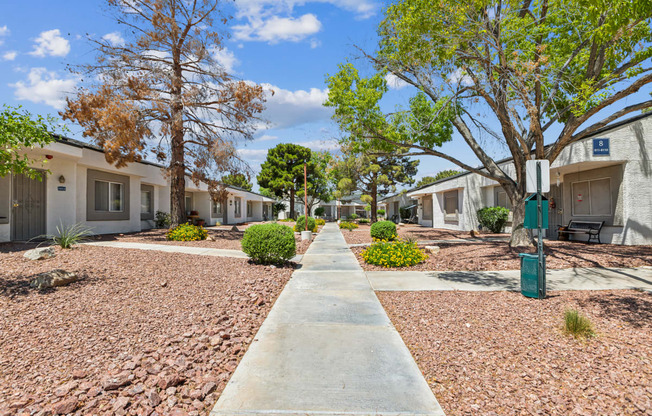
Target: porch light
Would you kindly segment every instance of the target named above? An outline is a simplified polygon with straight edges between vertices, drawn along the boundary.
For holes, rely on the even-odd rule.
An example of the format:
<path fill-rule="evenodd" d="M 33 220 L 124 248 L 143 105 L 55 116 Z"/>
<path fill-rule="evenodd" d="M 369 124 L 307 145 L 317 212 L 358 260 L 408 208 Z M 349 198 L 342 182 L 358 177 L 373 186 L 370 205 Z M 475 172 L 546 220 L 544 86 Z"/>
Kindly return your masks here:
<path fill-rule="evenodd" d="M 62 174 L 58 179 L 59 183 L 64 184 L 65 182 L 65 178 Z"/>
<path fill-rule="evenodd" d="M 233 200 L 229 200 L 229 205 L 232 206 L 233 204 Z"/>

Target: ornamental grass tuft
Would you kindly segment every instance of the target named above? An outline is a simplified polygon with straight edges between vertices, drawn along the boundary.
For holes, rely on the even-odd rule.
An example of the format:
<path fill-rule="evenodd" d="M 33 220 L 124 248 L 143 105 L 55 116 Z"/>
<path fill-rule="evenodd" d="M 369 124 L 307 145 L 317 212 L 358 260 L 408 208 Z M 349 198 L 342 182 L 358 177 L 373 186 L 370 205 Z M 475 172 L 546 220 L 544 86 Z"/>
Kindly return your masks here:
<path fill-rule="evenodd" d="M 170 230 L 166 233 L 166 239 L 172 241 L 194 241 L 205 240 L 208 236 L 208 232 L 201 226 L 197 226 L 187 223 L 181 224 L 174 228 Z"/>
<path fill-rule="evenodd" d="M 428 257 L 422 250 L 417 247 L 416 243 L 402 240 L 389 241 L 385 240 L 376 240 L 371 246 L 362 253 L 362 257 L 366 263 L 388 268 L 395 267 L 410 267 L 425 261 Z"/>
<path fill-rule="evenodd" d="M 567 309 L 564 314 L 564 332 L 576 338 L 590 338 L 596 336 L 592 324 L 588 318 L 582 315 L 576 309 Z"/>

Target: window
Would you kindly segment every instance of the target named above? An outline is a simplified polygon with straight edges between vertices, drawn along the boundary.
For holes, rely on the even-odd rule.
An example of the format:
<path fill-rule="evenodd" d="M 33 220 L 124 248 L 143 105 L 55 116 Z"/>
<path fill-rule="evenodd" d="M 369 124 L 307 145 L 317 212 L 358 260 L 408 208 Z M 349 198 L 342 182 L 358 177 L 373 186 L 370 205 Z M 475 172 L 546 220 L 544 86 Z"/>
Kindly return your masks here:
<path fill-rule="evenodd" d="M 495 206 L 507 208 L 507 209 L 511 210 L 512 208 L 510 199 L 507 197 L 506 192 L 499 187 L 497 187 L 497 190 L 495 196 Z"/>
<path fill-rule="evenodd" d="M 95 183 L 95 210 L 98 211 L 119 212 L 123 212 L 124 208 L 124 187 L 122 183 L 108 182 L 96 180 Z"/>
<path fill-rule="evenodd" d="M 572 182 L 572 193 L 573 209 L 572 216 L 612 216 L 611 187 L 611 182 L 610 178 L 602 178 L 598 179 L 576 182 Z"/>
<path fill-rule="evenodd" d="M 191 211 L 192 211 L 192 196 L 190 195 L 186 195 L 185 198 L 185 208 L 188 213 Z"/>
<path fill-rule="evenodd" d="M 220 202 L 212 202 L 212 214 L 213 218 L 218 218 L 223 215 L 222 207 L 222 203 Z"/>
<path fill-rule="evenodd" d="M 141 214 L 148 214 L 152 213 L 152 192 L 148 190 L 141 190 Z"/>
<path fill-rule="evenodd" d="M 432 196 L 427 196 L 422 199 L 422 216 L 423 220 L 432 220 L 433 208 L 433 201 Z"/>
<path fill-rule="evenodd" d="M 241 216 L 241 198 L 236 198 L 238 197 L 234 198 L 234 213 L 236 218 L 240 218 Z"/>
<path fill-rule="evenodd" d="M 445 220 L 458 220 L 458 190 L 448 192 L 444 193 L 444 202 Z"/>
<path fill-rule="evenodd" d="M 247 201 L 247 217 L 252 217 L 253 215 L 253 205 L 251 201 Z"/>

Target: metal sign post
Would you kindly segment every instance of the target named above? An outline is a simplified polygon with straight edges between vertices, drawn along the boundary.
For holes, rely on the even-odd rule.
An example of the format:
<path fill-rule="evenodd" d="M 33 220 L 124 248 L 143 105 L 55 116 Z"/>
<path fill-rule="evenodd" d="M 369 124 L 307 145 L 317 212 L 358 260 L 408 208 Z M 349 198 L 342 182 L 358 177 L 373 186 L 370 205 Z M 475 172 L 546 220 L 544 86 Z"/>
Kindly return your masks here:
<path fill-rule="evenodd" d="M 546 296 L 546 275 L 545 260 L 543 250 L 542 223 L 543 225 L 542 195 L 542 180 L 541 163 L 537 160 L 536 167 L 537 195 L 537 234 L 538 240 L 537 244 L 538 264 L 538 273 L 539 299 L 544 299 Z"/>

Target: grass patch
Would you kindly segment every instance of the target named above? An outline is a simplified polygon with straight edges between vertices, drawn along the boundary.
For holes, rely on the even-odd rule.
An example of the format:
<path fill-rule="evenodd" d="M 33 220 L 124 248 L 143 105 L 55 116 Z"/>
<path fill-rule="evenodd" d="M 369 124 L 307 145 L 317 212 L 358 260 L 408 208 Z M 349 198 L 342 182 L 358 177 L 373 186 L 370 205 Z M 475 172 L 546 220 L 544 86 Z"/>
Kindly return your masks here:
<path fill-rule="evenodd" d="M 590 338 L 596 336 L 591 321 L 574 309 L 567 309 L 564 314 L 564 333 L 571 335 L 576 339 L 581 338 Z"/>

